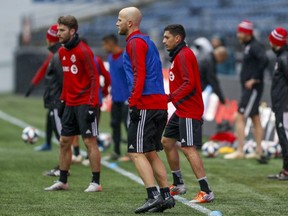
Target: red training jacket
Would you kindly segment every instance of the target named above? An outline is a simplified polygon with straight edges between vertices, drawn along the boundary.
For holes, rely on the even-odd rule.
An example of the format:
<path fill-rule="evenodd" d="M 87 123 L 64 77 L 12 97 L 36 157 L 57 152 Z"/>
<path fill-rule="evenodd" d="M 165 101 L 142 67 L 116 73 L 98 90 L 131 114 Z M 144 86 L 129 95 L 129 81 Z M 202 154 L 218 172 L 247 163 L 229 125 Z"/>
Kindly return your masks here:
<path fill-rule="evenodd" d="M 192 118 L 197 120 L 201 120 L 203 115 L 204 107 L 202 97 L 202 91 L 201 87 L 200 74 L 198 68 L 198 64 L 195 56 L 193 52 L 189 48 L 185 46 L 179 52 L 176 56 L 173 61 L 169 72 L 169 76 L 170 96 L 172 102 L 176 108 L 176 115 L 182 118 Z"/>
<path fill-rule="evenodd" d="M 66 105 L 71 106 L 87 105 L 96 106 L 98 103 L 99 79 L 99 74 L 95 65 L 93 54 L 92 50 L 83 42 L 81 40 L 77 46 L 69 50 L 62 47 L 59 50 L 59 57 L 61 61 L 64 75 L 63 82 L 63 87 L 62 91 L 61 100 L 65 101 Z"/>
<path fill-rule="evenodd" d="M 108 89 L 111 84 L 111 78 L 109 73 L 106 69 L 104 65 L 103 61 L 100 57 L 96 56 L 95 61 L 96 59 L 98 66 L 99 64 L 99 70 L 101 70 L 97 72 L 99 72 L 99 75 L 104 77 L 104 82 L 102 88 L 102 96 L 105 97 L 109 94 L 109 93 Z M 98 67 L 97 69 L 98 70 Z"/>
<path fill-rule="evenodd" d="M 134 73 L 134 81 L 132 90 L 131 95 L 129 99 L 129 106 L 131 107 L 135 106 L 139 109 L 156 109 L 167 110 L 167 97 L 164 95 L 156 94 L 146 95 L 142 95 L 143 90 L 145 82 L 146 72 L 146 55 L 148 51 L 148 46 L 145 41 L 140 38 L 133 38 L 130 42 L 129 40 L 133 35 L 142 33 L 139 31 L 135 31 L 127 37 L 126 41 L 129 41 L 127 44 L 126 49 L 127 54 L 129 55 Z"/>

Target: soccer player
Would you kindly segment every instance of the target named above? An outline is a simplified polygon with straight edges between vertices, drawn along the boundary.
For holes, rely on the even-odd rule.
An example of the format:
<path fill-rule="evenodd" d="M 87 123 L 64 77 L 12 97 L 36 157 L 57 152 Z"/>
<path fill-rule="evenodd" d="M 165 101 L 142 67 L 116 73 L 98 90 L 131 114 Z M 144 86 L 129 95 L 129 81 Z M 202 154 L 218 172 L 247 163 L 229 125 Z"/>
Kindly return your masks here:
<path fill-rule="evenodd" d="M 108 54 L 108 60 L 110 67 L 111 85 L 112 107 L 111 114 L 111 118 L 112 136 L 114 144 L 114 152 L 112 153 L 110 158 L 113 160 L 118 160 L 125 161 L 129 160 L 129 157 L 125 156 L 121 158 L 121 150 L 120 146 L 121 140 L 121 123 L 123 123 L 126 130 L 128 129 L 127 125 L 128 109 L 128 105 L 127 101 L 130 94 L 128 87 L 126 76 L 123 65 L 123 50 L 118 44 L 118 38 L 113 34 L 109 35 L 103 36 L 102 43 L 103 48 Z"/>
<path fill-rule="evenodd" d="M 81 134 L 89 156 L 92 173 L 92 180 L 85 192 L 93 192 L 102 191 L 102 188 L 100 184 L 100 164 L 101 156 L 97 144 L 96 136 L 98 135 L 97 120 L 98 90 L 99 92 L 99 78 L 95 63 L 94 64 L 93 54 L 91 50 L 84 42 L 80 41 L 79 37 L 77 33 L 78 27 L 78 23 L 76 18 L 70 15 L 58 17 L 58 35 L 60 43 L 63 45 L 59 50 L 59 57 L 61 61 L 64 75 L 63 86 L 61 97 L 62 102 L 59 108 L 59 115 L 62 116 L 62 128 L 60 142 L 60 154 L 59 158 L 60 162 L 60 176 L 58 181 L 50 187 L 45 188 L 46 191 L 63 190 L 68 190 L 68 185 L 67 181 L 68 175 L 68 170 L 70 169 L 72 152 L 71 147 L 74 137 L 75 136 Z"/>
<path fill-rule="evenodd" d="M 148 211 L 157 212 L 174 207 L 175 203 L 174 199 L 170 194 L 167 180 L 165 166 L 156 152 L 163 149 L 161 143 L 161 138 L 167 119 L 167 99 L 164 90 L 163 76 L 161 63 L 158 51 L 155 45 L 148 36 L 141 33 L 139 28 L 142 18 L 140 10 L 134 7 L 123 8 L 119 13 L 118 20 L 116 24 L 118 28 L 118 34 L 126 36 L 127 45 L 124 55 L 124 67 L 131 95 L 129 98 L 130 116 L 130 122 L 128 130 L 128 152 L 130 157 L 135 165 L 138 172 L 145 185 L 147 191 L 148 197 L 143 205 L 136 209 L 134 213 L 144 213 Z M 155 185 L 154 175 L 160 187 L 160 195 Z"/>
<path fill-rule="evenodd" d="M 178 24 L 173 24 L 165 27 L 164 32 L 163 44 L 169 53 L 170 59 L 172 63 L 169 73 L 169 82 L 170 94 L 168 95 L 169 101 L 171 101 L 176 108 L 176 110 L 166 126 L 162 142 L 168 161 L 170 167 L 172 171 L 173 179 L 173 183 L 170 187 L 170 191 L 171 195 L 177 195 L 186 193 L 186 188 L 181 175 L 179 155 L 177 149 L 176 142 L 181 141 L 181 148 L 189 163 L 200 185 L 201 190 L 191 202 L 200 203 L 209 202 L 214 200 L 214 195 L 209 187 L 202 160 L 196 148 L 202 144 L 202 134 L 201 136 L 202 118 L 204 107 L 202 97 L 202 91 L 199 71 L 197 61 L 191 49 L 188 48 L 184 40 L 186 35 L 184 27 Z"/>
<path fill-rule="evenodd" d="M 276 61 L 273 74 L 271 91 L 272 107 L 273 112 L 275 112 L 276 122 L 276 130 L 279 138 L 279 142 L 282 148 L 283 164 L 282 169 L 279 174 L 267 176 L 271 179 L 288 180 L 288 118 L 288 58 L 287 35 L 287 30 L 281 27 L 278 27 L 272 31 L 269 37 L 270 45 L 277 58 Z"/>
<path fill-rule="evenodd" d="M 199 64 L 199 68 L 201 76 L 201 82 L 202 90 L 203 90 L 208 86 L 206 85 L 210 85 L 222 104 L 225 104 L 225 98 L 221 89 L 219 83 L 216 73 L 217 73 L 217 69 L 216 67 L 218 63 L 220 63 L 224 62 L 227 57 L 227 51 L 225 47 L 221 46 L 219 47 L 218 47 L 209 54 L 202 58 L 198 59 Z"/>
<path fill-rule="evenodd" d="M 253 123 L 254 129 L 254 135 L 257 146 L 256 149 L 256 153 L 257 154 L 253 153 L 246 155 L 246 158 L 256 158 L 261 163 L 267 163 L 267 158 L 263 154 L 261 146 L 261 142 L 263 138 L 263 129 L 261 125 L 259 113 L 259 106 L 263 90 L 264 85 L 263 80 L 264 71 L 267 65 L 268 61 L 265 53 L 264 46 L 259 43 L 253 36 L 253 23 L 249 21 L 245 20 L 238 25 L 238 29 L 237 36 L 240 42 L 245 45 L 243 61 L 240 76 L 241 82 L 242 94 L 236 119 L 236 130 L 238 142 L 238 146 L 237 151 L 227 155 L 225 155 L 224 159 L 231 159 L 244 158 L 243 148 L 245 140 L 245 122 L 248 117 L 250 117 Z"/>

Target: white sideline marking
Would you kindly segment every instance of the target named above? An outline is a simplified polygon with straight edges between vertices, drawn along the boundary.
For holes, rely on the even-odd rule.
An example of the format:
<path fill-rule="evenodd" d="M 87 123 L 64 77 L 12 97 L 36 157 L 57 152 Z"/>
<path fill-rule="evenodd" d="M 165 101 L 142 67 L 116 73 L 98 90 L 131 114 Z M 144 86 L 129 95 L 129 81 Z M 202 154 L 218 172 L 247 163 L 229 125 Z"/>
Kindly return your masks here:
<path fill-rule="evenodd" d="M 111 163 L 107 161 L 107 158 L 103 158 L 101 161 L 101 164 L 106 167 L 120 174 L 121 175 L 126 177 L 139 184 L 144 185 L 144 184 L 140 177 L 120 167 L 119 167 L 117 163 Z M 31 125 L 4 112 L 0 110 L 0 119 L 22 128 L 24 128 Z M 174 196 L 175 199 L 185 205 L 207 215 L 211 214 L 211 210 L 208 209 L 202 206 L 197 204 L 191 203 L 186 199 L 180 196 Z M 43 131 L 39 130 L 39 136 L 44 137 L 45 137 L 45 133 Z"/>

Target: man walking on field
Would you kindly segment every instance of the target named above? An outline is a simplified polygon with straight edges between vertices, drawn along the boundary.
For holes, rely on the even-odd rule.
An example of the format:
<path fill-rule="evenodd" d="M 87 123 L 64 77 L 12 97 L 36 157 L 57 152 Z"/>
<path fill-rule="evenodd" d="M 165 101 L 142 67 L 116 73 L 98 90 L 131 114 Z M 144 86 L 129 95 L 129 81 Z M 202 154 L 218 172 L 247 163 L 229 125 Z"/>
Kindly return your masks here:
<path fill-rule="evenodd" d="M 166 173 L 165 166 L 158 156 L 157 152 L 163 149 L 161 143 L 161 138 L 167 119 L 167 99 L 164 90 L 162 67 L 158 51 L 155 45 L 148 36 L 141 33 L 139 28 L 142 18 L 141 12 L 135 7 L 123 8 L 119 13 L 117 24 L 119 34 L 126 36 L 127 45 L 124 55 L 124 67 L 131 95 L 129 98 L 130 116 L 130 122 L 128 130 L 128 153 L 146 187 L 148 198 L 144 204 L 135 210 L 135 213 L 156 212 L 162 212 L 167 209 L 174 207 L 175 203 L 174 198 L 170 195 Z M 154 181 L 154 174 L 160 188 L 160 195 Z"/>
<path fill-rule="evenodd" d="M 59 42 L 63 44 L 63 47 L 59 49 L 59 57 L 61 61 L 64 75 L 63 86 L 61 97 L 62 102 L 59 108 L 59 115 L 62 116 L 62 128 L 60 142 L 60 174 L 59 181 L 47 188 L 45 188 L 46 191 L 63 190 L 68 190 L 67 178 L 71 163 L 72 153 L 71 146 L 75 135 L 81 134 L 88 152 L 92 174 L 92 180 L 85 192 L 93 192 L 102 191 L 102 188 L 100 184 L 100 164 L 101 156 L 97 144 L 96 136 L 98 135 L 97 120 L 98 90 L 99 91 L 99 74 L 94 63 L 93 54 L 91 50 L 84 42 L 80 40 L 77 33 L 78 27 L 78 23 L 75 17 L 69 15 L 59 17 L 58 22 L 58 32 Z"/>
<path fill-rule="evenodd" d="M 164 35 L 163 42 L 171 58 L 170 60 L 172 63 L 169 73 L 169 83 L 170 93 L 167 97 L 169 102 L 170 100 L 176 108 L 176 110 L 170 119 L 166 127 L 162 141 L 168 161 L 170 167 L 172 171 L 173 179 L 173 184 L 170 188 L 170 193 L 173 195 L 178 195 L 186 193 L 186 188 L 181 175 L 179 154 L 177 149 L 176 142 L 180 140 L 181 144 L 182 150 L 188 161 L 199 183 L 201 190 L 191 202 L 196 203 L 202 203 L 214 201 L 214 195 L 209 187 L 202 160 L 197 150 L 196 146 L 202 146 L 202 136 L 201 132 L 202 122 L 202 117 L 204 109 L 200 76 L 196 59 L 192 51 L 186 46 L 185 39 L 186 34 L 183 26 L 178 24 L 173 25 L 168 25 L 164 30 Z"/>

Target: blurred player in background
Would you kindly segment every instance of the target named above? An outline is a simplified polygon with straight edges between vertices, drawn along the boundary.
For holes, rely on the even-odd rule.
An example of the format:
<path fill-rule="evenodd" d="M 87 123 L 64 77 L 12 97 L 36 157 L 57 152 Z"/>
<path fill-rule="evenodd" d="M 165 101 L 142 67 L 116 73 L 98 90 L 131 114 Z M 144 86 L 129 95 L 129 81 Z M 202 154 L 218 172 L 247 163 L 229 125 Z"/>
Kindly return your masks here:
<path fill-rule="evenodd" d="M 212 87 L 213 92 L 217 95 L 219 99 L 222 104 L 225 104 L 225 98 L 220 86 L 217 76 L 217 64 L 220 63 L 224 62 L 227 57 L 227 51 L 225 47 L 222 46 L 218 47 L 209 54 L 204 57 L 200 59 L 198 59 L 199 66 L 199 70 L 201 75 L 201 84 L 203 92 L 205 88 L 209 85 Z"/>
<path fill-rule="evenodd" d="M 170 187 L 170 193 L 173 195 L 177 195 L 186 193 L 186 188 L 182 178 L 180 167 L 180 160 L 176 144 L 177 140 L 181 142 L 181 148 L 189 163 L 199 183 L 201 191 L 197 195 L 191 202 L 196 203 L 200 203 L 209 202 L 214 200 L 214 195 L 209 187 L 202 160 L 195 146 L 202 146 L 202 136 L 201 129 L 203 120 L 202 119 L 204 108 L 202 97 L 202 91 L 199 71 L 196 58 L 191 50 L 187 46 L 185 42 L 186 33 L 184 27 L 178 24 L 165 26 L 163 42 L 165 47 L 169 52 L 170 60 L 172 64 L 169 73 L 169 82 L 170 94 L 168 95 L 169 101 L 177 108 L 166 126 L 162 141 L 164 148 L 173 177 L 173 183 Z"/>
<path fill-rule="evenodd" d="M 275 64 L 274 71 L 272 79 L 271 96 L 272 104 L 272 109 L 275 114 L 276 120 L 276 129 L 282 150 L 283 164 L 282 169 L 279 174 L 267 176 L 271 179 L 288 180 L 288 58 L 287 35 L 287 30 L 281 27 L 278 27 L 272 31 L 269 37 L 270 45 L 277 58 Z"/>
<path fill-rule="evenodd" d="M 102 188 L 100 184 L 100 164 L 101 156 L 97 144 L 96 138 L 98 134 L 97 121 L 98 92 L 99 88 L 99 77 L 94 61 L 93 53 L 89 47 L 82 41 L 81 42 L 77 33 L 78 27 L 78 23 L 75 17 L 69 15 L 59 17 L 58 22 L 58 32 L 59 42 L 63 45 L 59 50 L 59 57 L 61 61 L 64 75 L 62 92 L 61 97 L 61 106 L 59 106 L 59 116 L 62 117 L 62 128 L 60 142 L 60 154 L 59 158 L 60 162 L 60 175 L 59 180 L 49 187 L 45 188 L 46 191 L 65 190 L 69 189 L 67 181 L 68 177 L 68 172 L 70 168 L 72 155 L 71 145 L 75 136 L 81 134 L 83 140 L 88 152 L 92 174 L 92 180 L 85 192 L 93 192 L 102 191 Z"/>
<path fill-rule="evenodd" d="M 268 59 L 265 53 L 264 46 L 259 43 L 253 36 L 253 23 L 246 20 L 241 22 L 238 26 L 237 33 L 237 37 L 241 44 L 245 45 L 242 67 L 240 75 L 242 92 L 241 101 L 240 99 L 238 112 L 236 120 L 236 130 L 238 142 L 238 146 L 237 151 L 227 155 L 225 155 L 224 159 L 231 159 L 244 158 L 244 154 L 243 150 L 245 139 L 245 124 L 246 120 L 250 117 L 252 121 L 254 128 L 254 135 L 257 146 L 256 149 L 256 153 L 251 153 L 245 156 L 248 158 L 254 158 L 258 159 L 260 163 L 267 163 L 267 158 L 263 154 L 261 144 L 263 137 L 263 129 L 260 120 L 259 111 L 259 107 L 264 85 L 263 80 L 264 75 L 264 71 L 268 63 Z"/>
<path fill-rule="evenodd" d="M 127 45 L 124 55 L 124 67 L 131 95 L 129 98 L 130 116 L 130 122 L 128 130 L 128 152 L 146 188 L 148 197 L 143 205 L 136 209 L 134 213 L 157 212 L 161 212 L 169 208 L 174 207 L 175 201 L 169 192 L 165 166 L 156 152 L 163 149 L 161 143 L 161 138 L 167 119 L 167 99 L 164 90 L 163 76 L 161 63 L 158 51 L 155 45 L 148 36 L 141 33 L 139 28 L 142 18 L 141 12 L 135 7 L 123 8 L 119 13 L 117 24 L 119 34 L 126 36 Z M 155 184 L 154 175 L 160 188 L 160 194 Z"/>
<path fill-rule="evenodd" d="M 103 48 L 108 54 L 109 69 L 111 78 L 111 89 L 112 103 L 111 118 L 112 136 L 114 144 L 114 151 L 109 158 L 112 160 L 116 160 L 125 161 L 130 160 L 128 156 L 121 157 L 121 150 L 120 146 L 121 142 L 121 122 L 125 126 L 126 132 L 128 128 L 127 116 L 128 118 L 128 98 L 130 94 L 128 87 L 126 76 L 123 65 L 123 50 L 118 44 L 118 38 L 113 34 L 109 35 L 103 36 L 102 43 Z"/>

